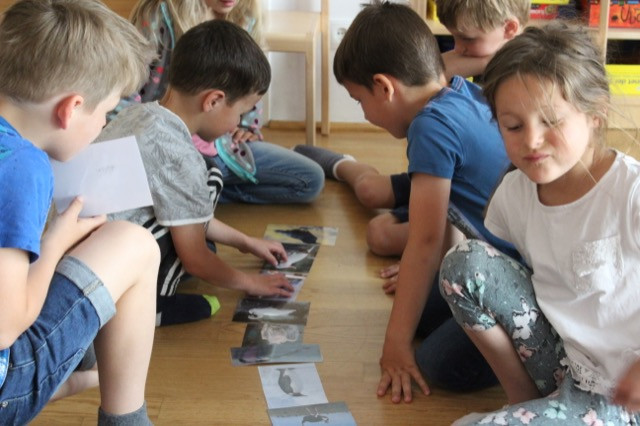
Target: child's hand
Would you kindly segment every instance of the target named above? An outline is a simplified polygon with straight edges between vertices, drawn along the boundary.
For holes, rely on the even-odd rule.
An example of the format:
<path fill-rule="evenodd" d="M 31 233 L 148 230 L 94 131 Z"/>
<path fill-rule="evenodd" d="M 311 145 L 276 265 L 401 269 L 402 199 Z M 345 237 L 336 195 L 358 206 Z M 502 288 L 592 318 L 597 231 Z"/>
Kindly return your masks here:
<path fill-rule="evenodd" d="M 102 215 L 89 218 L 78 218 L 83 206 L 83 202 L 80 197 L 76 197 L 66 210 L 53 219 L 43 239 L 43 244 L 55 245 L 60 250 L 62 255 L 86 237 L 99 226 L 106 222 L 106 216 Z"/>
<path fill-rule="evenodd" d="M 283 274 L 277 273 L 279 274 L 271 274 L 249 275 L 250 281 L 246 289 L 247 293 L 253 296 L 277 296 L 288 297 L 292 295 L 294 288 L 289 282 Z"/>
<path fill-rule="evenodd" d="M 232 135 L 232 140 L 234 143 L 243 142 L 251 142 L 259 140 L 259 136 L 252 132 L 248 130 L 241 128 L 237 128 Z"/>
<path fill-rule="evenodd" d="M 246 249 L 241 251 L 244 253 L 248 252 L 266 261 L 272 265 L 277 266 L 279 262 L 287 262 L 287 255 L 286 251 L 280 242 L 267 240 L 251 237 L 249 237 L 247 242 Z"/>
<path fill-rule="evenodd" d="M 394 294 L 396 290 L 397 280 L 400 266 L 398 262 L 396 264 L 383 268 L 380 272 L 380 277 L 386 280 L 383 285 L 383 289 L 386 294 Z"/>
<path fill-rule="evenodd" d="M 382 356 L 380 360 L 381 374 L 381 378 L 377 390 L 377 394 L 380 398 L 387 393 L 387 389 L 391 391 L 391 399 L 394 404 L 403 401 L 408 403 L 412 401 L 412 379 L 414 379 L 424 394 L 428 395 L 430 391 L 416 363 L 414 353 L 410 344 L 400 344 L 397 342 L 390 342 L 385 338 Z"/>
<path fill-rule="evenodd" d="M 628 371 L 623 375 L 616 388 L 613 394 L 612 403 L 623 406 L 627 411 L 634 412 L 640 412 L 640 360 L 632 364 Z"/>

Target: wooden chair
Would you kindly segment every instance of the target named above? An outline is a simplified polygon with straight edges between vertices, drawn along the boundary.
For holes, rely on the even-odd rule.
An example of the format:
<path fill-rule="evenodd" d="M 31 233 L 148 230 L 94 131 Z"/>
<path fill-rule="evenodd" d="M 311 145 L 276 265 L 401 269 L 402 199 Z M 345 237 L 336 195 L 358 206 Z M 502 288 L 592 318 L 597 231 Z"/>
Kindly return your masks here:
<path fill-rule="evenodd" d="M 267 50 L 272 51 L 300 53 L 305 54 L 305 107 L 306 141 L 307 145 L 315 145 L 316 132 L 315 113 L 315 101 L 317 50 L 318 40 L 321 36 L 321 131 L 323 135 L 329 135 L 329 63 L 328 59 L 329 51 L 329 26 L 328 22 L 329 10 L 329 0 L 321 0 L 321 12 L 289 11 L 265 11 L 265 41 Z"/>

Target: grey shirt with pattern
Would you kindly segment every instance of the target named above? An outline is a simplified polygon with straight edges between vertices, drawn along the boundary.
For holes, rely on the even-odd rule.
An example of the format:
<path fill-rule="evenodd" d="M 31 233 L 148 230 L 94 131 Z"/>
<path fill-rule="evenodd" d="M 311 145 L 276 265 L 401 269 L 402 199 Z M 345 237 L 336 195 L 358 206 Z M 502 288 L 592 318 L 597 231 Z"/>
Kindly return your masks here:
<path fill-rule="evenodd" d="M 170 302 L 163 299 L 174 295 L 184 270 L 173 245 L 168 227 L 196 224 L 206 226 L 211 219 L 222 187 L 221 171 L 214 167 L 208 169 L 201 155 L 193 145 L 190 132 L 183 121 L 176 115 L 156 102 L 140 103 L 124 109 L 104 128 L 97 141 L 102 141 L 135 135 L 147 175 L 154 206 L 130 210 L 110 215 L 110 220 L 125 220 L 136 223 L 150 230 L 158 242 L 161 250 L 161 264 L 158 279 L 158 313 L 162 312 L 163 304 Z"/>

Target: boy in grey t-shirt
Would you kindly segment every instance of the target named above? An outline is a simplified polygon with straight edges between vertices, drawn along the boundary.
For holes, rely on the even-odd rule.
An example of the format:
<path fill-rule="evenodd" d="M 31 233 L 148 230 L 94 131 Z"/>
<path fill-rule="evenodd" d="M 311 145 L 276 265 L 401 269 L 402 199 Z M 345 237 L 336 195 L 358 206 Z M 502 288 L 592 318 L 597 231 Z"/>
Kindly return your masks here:
<path fill-rule="evenodd" d="M 283 275 L 246 274 L 227 265 L 209 247 L 207 242 L 219 242 L 253 254 L 273 264 L 286 259 L 286 252 L 280 243 L 249 237 L 215 219 L 212 215 L 223 184 L 220 173 L 216 168 L 208 169 L 202 157 L 192 144 L 191 135 L 196 134 L 206 140 L 212 140 L 236 127 L 242 113 L 250 110 L 266 91 L 270 81 L 270 67 L 262 51 L 245 31 L 233 24 L 223 21 L 209 21 L 192 28 L 181 37 L 174 49 L 167 93 L 161 101 L 132 106 L 120 112 L 101 134 L 99 141 L 132 135 L 136 136 L 148 178 L 154 205 L 117 214 L 113 218 L 124 219 L 140 224 L 152 232 L 161 249 L 161 262 L 158 279 L 157 300 L 157 325 L 184 323 L 206 318 L 216 312 L 219 306 L 216 298 L 208 295 L 176 294 L 177 286 L 185 272 L 216 285 L 245 291 L 258 296 L 289 295 L 293 288 Z"/>

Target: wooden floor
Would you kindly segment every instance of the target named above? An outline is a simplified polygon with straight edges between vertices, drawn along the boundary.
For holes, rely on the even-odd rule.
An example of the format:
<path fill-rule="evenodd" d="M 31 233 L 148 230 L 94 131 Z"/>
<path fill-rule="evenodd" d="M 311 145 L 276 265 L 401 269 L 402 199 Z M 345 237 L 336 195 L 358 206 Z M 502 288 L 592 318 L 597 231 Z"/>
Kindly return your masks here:
<path fill-rule="evenodd" d="M 500 408 L 504 403 L 504 394 L 499 387 L 476 393 L 454 394 L 434 388 L 428 398 L 418 392 L 413 403 L 393 405 L 388 398 L 377 398 L 375 391 L 379 378 L 378 362 L 392 299 L 383 293 L 377 271 L 395 260 L 375 256 L 367 251 L 364 239 L 366 224 L 372 213 L 359 206 L 347 186 L 329 180 L 321 196 L 311 205 L 291 206 L 222 205 L 215 211 L 218 218 L 250 235 L 262 236 L 268 223 L 332 226 L 340 228 L 336 246 L 322 246 L 297 300 L 311 302 L 308 323 L 304 332 L 304 343 L 319 343 L 324 360 L 317 367 L 328 401 L 345 401 L 359 425 L 445 425 L 471 411 L 486 411 Z M 230 359 L 229 347 L 240 346 L 246 324 L 230 322 L 239 293 L 216 289 L 200 281 L 185 284 L 184 291 L 204 291 L 217 294 L 222 302 L 222 310 L 209 321 L 157 329 L 154 349 L 147 385 L 147 400 L 151 419 L 158 425 L 270 425 L 257 367 L 232 367 Z M 406 169 L 405 142 L 393 139 L 384 133 L 359 132 L 355 133 L 334 133 L 328 138 L 320 137 L 317 145 L 347 152 L 378 167 L 383 174 Z M 99 396 L 96 389 L 49 405 L 35 421 L 33 425 L 95 425 Z M 222 248 L 220 255 L 234 266 L 247 271 L 259 271 L 260 260 Z M 266 131 L 269 140 L 290 147 L 303 141 L 303 132 Z"/>

